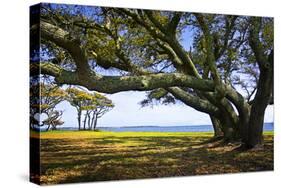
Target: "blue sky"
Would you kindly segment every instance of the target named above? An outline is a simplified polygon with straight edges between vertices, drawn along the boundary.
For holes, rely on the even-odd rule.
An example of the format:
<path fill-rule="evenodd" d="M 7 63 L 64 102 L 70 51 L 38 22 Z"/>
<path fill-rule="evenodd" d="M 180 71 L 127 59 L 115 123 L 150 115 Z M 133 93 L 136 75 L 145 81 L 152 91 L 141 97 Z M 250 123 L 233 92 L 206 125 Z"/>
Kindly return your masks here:
<path fill-rule="evenodd" d="M 197 111 L 185 105 L 180 103 L 168 105 L 157 105 L 152 107 L 147 107 L 141 108 L 138 102 L 145 98 L 145 92 L 137 92 L 132 91 L 128 92 L 122 92 L 110 95 L 105 95 L 109 98 L 115 103 L 115 107 L 101 118 L 99 119 L 98 126 L 107 126 L 112 127 L 129 126 L 152 125 L 163 126 L 196 125 L 200 125 L 211 124 L 209 116 L 203 113 Z M 77 113 L 75 108 L 70 105 L 66 102 L 61 102 L 57 107 L 57 109 L 64 110 L 64 113 L 62 119 L 65 123 L 63 126 L 70 126 L 77 127 Z M 273 106 L 269 106 L 266 111 L 265 122 L 273 122 Z"/>

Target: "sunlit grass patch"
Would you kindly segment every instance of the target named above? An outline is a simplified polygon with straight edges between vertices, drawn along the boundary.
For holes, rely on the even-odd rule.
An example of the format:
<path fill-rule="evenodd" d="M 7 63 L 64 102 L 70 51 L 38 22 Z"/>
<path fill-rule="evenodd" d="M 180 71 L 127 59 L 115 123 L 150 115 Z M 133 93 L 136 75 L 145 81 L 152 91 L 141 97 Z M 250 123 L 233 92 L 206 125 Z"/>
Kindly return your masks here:
<path fill-rule="evenodd" d="M 210 147 L 206 142 L 212 137 L 212 133 L 192 133 L 186 132 L 176 133 L 154 132 L 108 132 L 104 131 L 100 132 L 86 131 L 52 131 L 40 133 L 41 145 L 41 164 L 42 170 L 41 183 L 48 184 L 93 181 L 160 177 L 175 176 L 183 176 L 201 174 L 227 173 L 240 172 L 269 170 L 273 170 L 273 132 L 266 132 L 264 137 L 265 143 L 265 149 L 260 151 L 252 151 L 240 152 L 233 150 L 233 146 L 224 146 Z"/>

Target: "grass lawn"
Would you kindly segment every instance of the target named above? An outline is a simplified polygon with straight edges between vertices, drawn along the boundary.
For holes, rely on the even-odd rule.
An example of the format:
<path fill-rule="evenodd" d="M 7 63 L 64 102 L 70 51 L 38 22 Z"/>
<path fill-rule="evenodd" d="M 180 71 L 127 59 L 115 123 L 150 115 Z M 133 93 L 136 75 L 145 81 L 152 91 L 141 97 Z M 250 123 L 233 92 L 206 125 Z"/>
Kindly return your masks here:
<path fill-rule="evenodd" d="M 41 163 L 41 173 L 40 182 L 43 184 L 48 184 L 80 182 L 127 179 L 146 178 L 152 178 L 174 176 L 181 176 L 224 173 L 231 173 L 257 171 L 273 170 L 273 133 L 269 132 L 265 133 L 265 146 L 263 150 L 240 152 L 234 149 L 236 145 L 223 145 L 219 142 L 211 143 L 205 143 L 212 137 L 212 133 L 173 133 L 139 132 L 103 132 L 81 131 L 51 131 L 49 132 L 40 133 Z M 32 139 L 38 139 L 38 133 L 31 133 Z"/>

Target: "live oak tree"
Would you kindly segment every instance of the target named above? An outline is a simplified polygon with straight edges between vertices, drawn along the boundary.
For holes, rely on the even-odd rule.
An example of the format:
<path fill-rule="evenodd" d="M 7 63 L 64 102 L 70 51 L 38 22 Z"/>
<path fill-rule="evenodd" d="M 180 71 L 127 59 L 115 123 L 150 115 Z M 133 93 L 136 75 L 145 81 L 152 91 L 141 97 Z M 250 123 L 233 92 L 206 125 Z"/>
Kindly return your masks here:
<path fill-rule="evenodd" d="M 36 65 L 41 68 L 41 74 L 53 76 L 57 84 L 66 84 L 83 86 L 90 90 L 106 93 L 113 93 L 132 90 L 155 93 L 150 97 L 157 96 L 156 100 L 180 101 L 197 110 L 208 114 L 212 121 L 216 135 L 221 136 L 227 141 L 240 140 L 250 148 L 261 145 L 265 110 L 273 98 L 273 18 L 205 14 L 162 11 L 140 10 L 62 5 L 56 5 L 42 4 L 40 25 L 34 25 L 31 29 L 40 27 L 41 39 L 41 49 L 50 55 L 42 62 Z M 108 70 L 114 70 L 110 76 L 99 74 L 101 68 Z M 186 49 L 185 45 L 186 41 L 193 41 L 193 45 Z"/>

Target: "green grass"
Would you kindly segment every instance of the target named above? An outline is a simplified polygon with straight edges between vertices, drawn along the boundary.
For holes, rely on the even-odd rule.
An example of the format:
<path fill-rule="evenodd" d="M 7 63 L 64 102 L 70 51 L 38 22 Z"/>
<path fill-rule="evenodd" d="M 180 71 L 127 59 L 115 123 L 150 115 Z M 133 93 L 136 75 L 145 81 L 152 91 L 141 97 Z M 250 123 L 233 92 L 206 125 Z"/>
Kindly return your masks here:
<path fill-rule="evenodd" d="M 211 144 L 206 142 L 212 137 L 212 133 L 193 133 L 183 132 L 179 133 L 155 132 L 107 132 L 103 131 L 99 132 L 87 131 L 53 131 L 49 132 L 40 133 L 41 145 L 41 172 L 40 183 L 45 184 L 97 181 L 124 179 L 149 178 L 209 174 L 228 173 L 273 170 L 273 132 L 266 132 L 264 150 L 240 152 L 236 151 L 234 145 L 224 145 L 220 142 L 216 142 Z M 34 140 L 39 137 L 39 133 L 34 132 L 31 134 Z"/>

